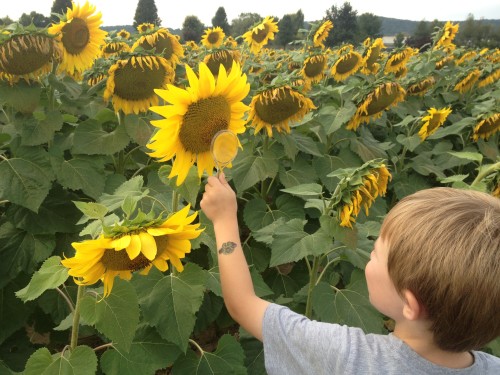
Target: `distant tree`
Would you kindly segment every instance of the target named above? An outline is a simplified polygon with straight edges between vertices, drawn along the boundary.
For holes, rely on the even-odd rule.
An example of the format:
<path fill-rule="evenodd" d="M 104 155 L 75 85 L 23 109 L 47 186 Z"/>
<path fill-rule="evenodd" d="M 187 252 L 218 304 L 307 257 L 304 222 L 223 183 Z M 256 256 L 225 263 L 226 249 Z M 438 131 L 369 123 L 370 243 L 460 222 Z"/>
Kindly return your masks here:
<path fill-rule="evenodd" d="M 9 16 L 6 16 L 0 19 L 0 25 L 5 26 L 10 24 L 14 22 Z"/>
<path fill-rule="evenodd" d="M 279 32 L 277 35 L 277 43 L 282 46 L 286 49 L 287 45 L 294 40 L 297 33 L 297 30 L 293 21 L 292 15 L 287 14 L 278 22 Z"/>
<path fill-rule="evenodd" d="M 368 37 L 373 38 L 378 38 L 382 36 L 381 30 L 382 24 L 381 18 L 371 13 L 362 13 L 357 19 L 359 30 L 359 35 L 358 39 L 361 41 Z"/>
<path fill-rule="evenodd" d="M 297 31 L 302 28 L 304 28 L 304 15 L 302 11 L 302 10 L 299 9 L 295 14 L 291 15 L 292 20 L 294 25 L 294 27 Z"/>
<path fill-rule="evenodd" d="M 46 17 L 42 14 L 33 11 L 28 15 L 27 13 L 23 13 L 19 19 L 18 22 L 24 26 L 28 26 L 32 23 L 36 26 L 40 28 L 44 28 L 50 24 L 52 20 L 48 17 Z"/>
<path fill-rule="evenodd" d="M 185 20 L 184 20 L 181 33 L 182 33 L 182 37 L 184 41 L 193 41 L 199 43 L 203 34 L 205 27 L 198 17 L 191 15 L 193 16 L 186 16 Z"/>
<path fill-rule="evenodd" d="M 417 48 L 421 48 L 427 45 L 424 49 L 431 45 L 432 41 L 432 37 L 431 35 L 433 31 L 433 26 L 428 21 L 422 20 L 417 25 L 413 34 L 407 39 L 407 43 L 410 47 Z"/>
<path fill-rule="evenodd" d="M 228 22 L 226 13 L 224 7 L 219 7 L 216 12 L 215 16 L 212 19 L 212 26 L 215 27 L 221 27 L 226 35 L 229 35 L 230 31 L 230 26 Z"/>
<path fill-rule="evenodd" d="M 334 27 L 330 32 L 328 37 L 325 42 L 325 46 L 330 46 L 339 45 L 343 43 L 355 43 L 358 34 L 357 11 L 354 11 L 349 2 L 345 2 L 340 9 L 334 5 L 328 10 L 327 9 L 325 19 L 329 20 L 333 23 Z"/>
<path fill-rule="evenodd" d="M 143 23 L 149 23 L 153 24 L 157 26 L 161 25 L 161 19 L 158 17 L 157 8 L 155 4 L 155 0 L 139 0 L 136 8 L 133 25 L 135 27 Z"/>
<path fill-rule="evenodd" d="M 59 22 L 59 18 L 54 14 L 64 14 L 67 12 L 67 8 L 72 8 L 72 1 L 70 0 L 54 0 L 53 4 L 51 8 L 51 14 L 50 19 L 52 23 L 57 23 Z"/>
<path fill-rule="evenodd" d="M 394 41 L 394 46 L 395 48 L 399 48 L 403 46 L 405 43 L 405 35 L 401 32 L 400 32 L 395 36 Z"/>
<path fill-rule="evenodd" d="M 246 32 L 255 24 L 263 20 L 263 19 L 259 14 L 255 13 L 241 13 L 237 18 L 232 20 L 231 24 L 230 33 L 233 37 L 237 37 L 242 35 Z"/>

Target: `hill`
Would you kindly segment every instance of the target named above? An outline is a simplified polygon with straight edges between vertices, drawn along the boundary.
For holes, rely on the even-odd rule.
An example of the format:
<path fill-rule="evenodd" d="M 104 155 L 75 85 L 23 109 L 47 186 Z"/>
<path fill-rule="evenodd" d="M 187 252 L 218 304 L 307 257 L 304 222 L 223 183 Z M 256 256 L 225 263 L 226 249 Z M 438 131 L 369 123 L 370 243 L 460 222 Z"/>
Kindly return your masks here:
<path fill-rule="evenodd" d="M 412 35 L 420 21 L 416 21 L 406 20 L 402 19 L 390 18 L 379 16 L 382 21 L 382 25 L 381 32 L 383 35 L 390 36 L 395 35 L 401 32 L 405 34 Z M 500 28 L 500 19 L 481 19 L 479 20 L 474 20 L 477 22 L 482 22 L 486 24 L 491 24 L 495 28 Z M 452 21 L 452 23 L 457 23 L 460 25 L 466 21 Z M 430 22 L 432 20 L 425 20 Z"/>

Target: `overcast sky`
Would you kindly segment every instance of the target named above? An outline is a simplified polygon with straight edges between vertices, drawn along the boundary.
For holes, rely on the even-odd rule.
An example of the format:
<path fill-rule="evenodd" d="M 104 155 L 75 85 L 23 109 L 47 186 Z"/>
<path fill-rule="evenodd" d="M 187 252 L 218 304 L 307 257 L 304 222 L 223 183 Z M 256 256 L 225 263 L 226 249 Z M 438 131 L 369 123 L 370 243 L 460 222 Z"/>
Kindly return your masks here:
<path fill-rule="evenodd" d="M 345 0 L 324 0 L 314 1 L 282 0 L 278 1 L 268 0 L 252 0 L 248 1 L 228 0 L 155 0 L 158 11 L 158 15 L 162 20 L 162 26 L 173 28 L 181 28 L 185 17 L 189 15 L 195 15 L 207 26 L 211 26 L 211 20 L 219 6 L 224 7 L 229 22 L 240 14 L 250 12 L 259 14 L 263 16 L 271 15 L 281 17 L 285 14 L 296 13 L 300 8 L 304 14 L 306 21 L 315 21 L 323 18 L 327 10 L 333 5 L 340 7 L 344 4 Z M 457 21 L 465 20 L 469 14 L 473 14 L 475 19 L 500 19 L 500 0 L 476 0 L 472 1 L 448 0 L 350 0 L 351 7 L 360 15 L 367 12 L 380 16 L 418 21 L 424 20 Z M 95 5 L 102 14 L 103 25 L 108 26 L 132 24 L 138 0 L 91 0 L 90 3 Z M 53 0 L 2 0 L 0 7 L 0 17 L 8 16 L 15 21 L 24 13 L 29 13 L 33 11 L 49 16 Z M 85 1 L 75 0 L 83 5 Z"/>

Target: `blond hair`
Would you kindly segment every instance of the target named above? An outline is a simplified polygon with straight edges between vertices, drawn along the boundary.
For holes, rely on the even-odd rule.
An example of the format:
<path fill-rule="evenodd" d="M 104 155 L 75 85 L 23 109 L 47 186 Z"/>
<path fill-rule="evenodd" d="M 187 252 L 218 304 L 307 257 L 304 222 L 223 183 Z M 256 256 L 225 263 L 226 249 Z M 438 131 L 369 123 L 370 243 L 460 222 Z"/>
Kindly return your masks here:
<path fill-rule="evenodd" d="M 389 212 L 382 225 L 381 236 L 389 247 L 388 272 L 396 288 L 401 295 L 404 290 L 410 290 L 424 307 L 431 325 L 435 343 L 443 350 L 459 352 L 480 348 L 500 335 L 500 200 L 485 193 L 443 187 L 423 190 L 404 198 Z"/>

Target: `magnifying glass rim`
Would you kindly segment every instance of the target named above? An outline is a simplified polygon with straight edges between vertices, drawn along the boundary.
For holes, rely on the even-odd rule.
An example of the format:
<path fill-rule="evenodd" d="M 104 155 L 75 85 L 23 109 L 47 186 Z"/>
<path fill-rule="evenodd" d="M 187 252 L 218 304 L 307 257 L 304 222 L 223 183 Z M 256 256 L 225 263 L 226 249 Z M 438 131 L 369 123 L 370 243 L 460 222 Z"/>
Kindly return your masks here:
<path fill-rule="evenodd" d="M 228 129 L 223 129 L 216 132 L 211 141 L 211 146 L 210 148 L 212 156 L 217 165 L 226 165 L 232 162 L 235 158 L 237 154 L 237 149 L 239 145 L 239 141 L 237 135 L 232 131 Z M 230 133 L 234 138 L 236 142 L 236 152 L 235 152 L 233 157 L 229 160 L 224 162 L 222 162 L 218 160 L 214 152 L 214 145 L 218 136 L 226 133 Z"/>

